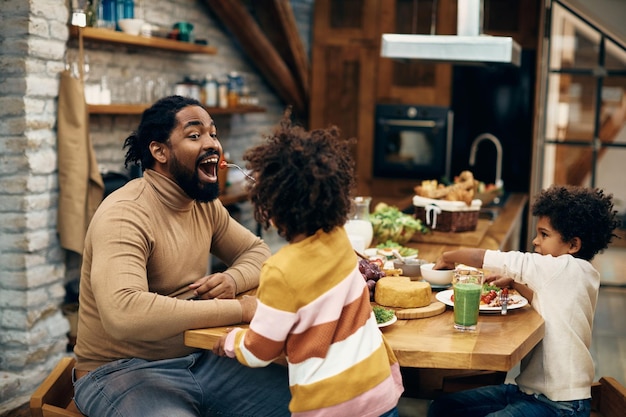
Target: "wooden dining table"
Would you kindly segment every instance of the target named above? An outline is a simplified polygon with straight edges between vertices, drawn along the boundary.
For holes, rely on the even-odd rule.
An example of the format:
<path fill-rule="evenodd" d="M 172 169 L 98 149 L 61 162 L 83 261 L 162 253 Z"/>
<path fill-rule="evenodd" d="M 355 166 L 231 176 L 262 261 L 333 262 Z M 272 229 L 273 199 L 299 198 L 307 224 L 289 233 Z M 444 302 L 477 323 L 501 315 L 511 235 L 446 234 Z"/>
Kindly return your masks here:
<path fill-rule="evenodd" d="M 381 329 L 397 357 L 401 367 L 470 370 L 490 370 L 508 372 L 544 337 L 544 320 L 530 305 L 518 309 L 510 310 L 505 316 L 498 313 L 480 314 L 476 331 L 460 331 L 453 328 L 453 312 L 450 306 L 442 313 L 432 317 L 404 320 L 399 320 L 390 326 Z M 184 333 L 184 342 L 187 346 L 205 349 L 212 349 L 214 342 L 235 326 L 227 326 L 189 330 Z M 239 326 L 245 328 L 247 324 Z"/>

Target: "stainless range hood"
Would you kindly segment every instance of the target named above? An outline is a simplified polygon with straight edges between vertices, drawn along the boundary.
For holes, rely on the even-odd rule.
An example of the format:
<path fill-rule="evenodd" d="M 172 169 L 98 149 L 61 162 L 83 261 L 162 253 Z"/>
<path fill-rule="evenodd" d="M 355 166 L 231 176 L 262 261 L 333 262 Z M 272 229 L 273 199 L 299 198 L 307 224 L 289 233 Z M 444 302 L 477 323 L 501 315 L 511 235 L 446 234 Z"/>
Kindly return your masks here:
<path fill-rule="evenodd" d="M 521 47 L 510 37 L 483 35 L 482 30 L 482 0 L 457 0 L 457 35 L 422 35 L 400 34 L 382 34 L 381 57 L 436 61 L 463 64 L 498 63 L 519 66 L 521 62 Z"/>

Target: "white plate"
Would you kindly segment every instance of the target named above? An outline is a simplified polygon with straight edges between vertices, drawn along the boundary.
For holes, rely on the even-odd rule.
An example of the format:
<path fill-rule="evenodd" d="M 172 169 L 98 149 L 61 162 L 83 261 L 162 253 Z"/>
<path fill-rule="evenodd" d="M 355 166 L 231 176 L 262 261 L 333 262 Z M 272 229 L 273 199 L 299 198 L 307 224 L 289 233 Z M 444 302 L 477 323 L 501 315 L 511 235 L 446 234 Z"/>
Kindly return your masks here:
<path fill-rule="evenodd" d="M 447 290 L 436 293 L 436 299 L 449 306 L 454 306 L 454 303 L 451 298 L 453 294 L 453 290 Z M 517 309 L 526 306 L 528 303 L 527 299 L 526 299 L 520 295 L 513 294 L 509 297 L 517 302 L 513 304 L 508 304 L 507 310 Z M 501 307 L 492 307 L 485 305 L 480 305 L 480 312 L 489 313 L 501 312 Z"/>
<path fill-rule="evenodd" d="M 377 324 L 379 328 L 381 328 L 386 327 L 391 325 L 397 321 L 397 317 L 394 315 L 391 319 L 385 322 Z"/>

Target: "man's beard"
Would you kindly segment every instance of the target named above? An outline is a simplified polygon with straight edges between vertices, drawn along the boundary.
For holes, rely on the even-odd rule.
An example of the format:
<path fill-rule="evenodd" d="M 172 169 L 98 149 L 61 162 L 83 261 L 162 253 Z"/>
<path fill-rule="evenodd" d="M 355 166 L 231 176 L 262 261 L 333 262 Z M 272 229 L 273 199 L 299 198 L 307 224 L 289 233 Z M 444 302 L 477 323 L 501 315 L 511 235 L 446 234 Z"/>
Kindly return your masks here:
<path fill-rule="evenodd" d="M 217 199 L 219 195 L 219 186 L 218 182 L 212 183 L 204 183 L 199 180 L 197 169 L 192 171 L 189 170 L 179 163 L 176 157 L 172 158 L 171 173 L 176 182 L 189 197 L 200 202 L 206 203 Z"/>

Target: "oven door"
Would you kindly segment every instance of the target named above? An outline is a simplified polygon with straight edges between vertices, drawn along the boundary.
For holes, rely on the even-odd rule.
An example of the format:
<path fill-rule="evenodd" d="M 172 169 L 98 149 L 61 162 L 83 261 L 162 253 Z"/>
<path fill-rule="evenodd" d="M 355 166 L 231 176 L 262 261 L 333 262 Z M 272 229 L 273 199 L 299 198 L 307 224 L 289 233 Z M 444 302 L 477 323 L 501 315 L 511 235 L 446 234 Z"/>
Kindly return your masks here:
<path fill-rule="evenodd" d="M 400 105 L 378 105 L 376 111 L 376 122 L 374 150 L 373 172 L 375 177 L 425 179 L 439 179 L 443 177 L 450 178 L 451 151 L 452 141 L 452 112 L 449 108 Z"/>

